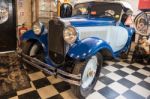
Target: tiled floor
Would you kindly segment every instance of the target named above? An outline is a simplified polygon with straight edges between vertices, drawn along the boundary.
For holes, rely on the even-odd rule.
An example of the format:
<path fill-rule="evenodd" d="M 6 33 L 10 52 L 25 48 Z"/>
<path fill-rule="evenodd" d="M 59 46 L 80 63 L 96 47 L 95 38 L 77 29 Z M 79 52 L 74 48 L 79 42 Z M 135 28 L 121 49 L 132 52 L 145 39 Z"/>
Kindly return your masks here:
<path fill-rule="evenodd" d="M 88 96 L 87 99 L 150 99 L 150 65 L 142 65 L 135 63 L 131 64 L 123 62 L 115 62 L 107 61 L 104 67 L 102 68 L 101 75 L 95 87 L 95 91 Z M 70 89 L 70 85 L 67 83 L 58 78 L 57 79 L 52 76 L 50 76 L 40 71 L 36 71 L 36 72 L 28 74 L 30 79 L 31 79 L 31 83 L 32 87 L 21 91 L 15 92 L 9 95 L 0 97 L 0 99 L 10 98 L 11 99 L 42 99 L 77 99 L 73 94 Z"/>

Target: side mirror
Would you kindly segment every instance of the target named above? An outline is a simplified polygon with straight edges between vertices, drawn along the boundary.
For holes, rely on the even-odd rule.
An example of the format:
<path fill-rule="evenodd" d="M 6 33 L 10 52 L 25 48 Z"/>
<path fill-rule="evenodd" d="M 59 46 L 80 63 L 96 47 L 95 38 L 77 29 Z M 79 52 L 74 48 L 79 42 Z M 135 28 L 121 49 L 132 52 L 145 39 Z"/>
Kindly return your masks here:
<path fill-rule="evenodd" d="M 63 18 L 71 17 L 72 15 L 72 9 L 73 9 L 71 4 L 67 3 L 63 3 L 60 7 L 60 17 Z"/>

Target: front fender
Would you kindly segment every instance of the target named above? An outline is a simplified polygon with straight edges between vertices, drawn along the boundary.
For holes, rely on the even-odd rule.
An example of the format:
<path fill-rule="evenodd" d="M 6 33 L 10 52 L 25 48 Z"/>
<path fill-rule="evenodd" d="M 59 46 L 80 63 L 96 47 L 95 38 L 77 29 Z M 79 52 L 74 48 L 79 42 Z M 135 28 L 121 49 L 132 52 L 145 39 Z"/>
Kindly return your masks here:
<path fill-rule="evenodd" d="M 30 39 L 34 39 L 38 40 L 38 37 L 34 34 L 33 30 L 30 30 L 26 32 L 21 36 L 21 40 L 24 41 L 25 40 L 26 41 Z"/>
<path fill-rule="evenodd" d="M 111 47 L 104 41 L 98 38 L 92 37 L 91 38 L 87 38 L 82 40 L 83 41 L 79 41 L 72 46 L 71 47 L 68 52 L 68 56 L 75 59 L 83 60 L 88 58 L 94 55 L 98 52 L 104 49 L 110 50 L 108 51 L 111 52 L 111 53 L 114 57 L 113 52 L 113 51 Z"/>
<path fill-rule="evenodd" d="M 47 37 L 47 33 L 43 33 L 43 34 L 39 36 L 35 35 L 33 31 L 31 30 L 28 31 L 21 36 L 21 41 L 35 40 L 39 42 L 42 46 L 46 54 L 48 52 L 48 48 Z"/>

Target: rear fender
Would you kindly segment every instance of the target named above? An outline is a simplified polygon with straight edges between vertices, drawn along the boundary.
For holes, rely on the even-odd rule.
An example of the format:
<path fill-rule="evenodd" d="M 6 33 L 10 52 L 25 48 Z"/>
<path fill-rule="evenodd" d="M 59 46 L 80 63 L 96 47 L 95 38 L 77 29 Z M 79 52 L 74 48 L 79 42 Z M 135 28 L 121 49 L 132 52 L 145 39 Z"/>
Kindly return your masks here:
<path fill-rule="evenodd" d="M 114 57 L 112 48 L 104 41 L 98 38 L 92 37 L 91 38 L 87 38 L 80 41 L 79 41 L 73 45 L 71 47 L 68 52 L 68 56 L 74 59 L 83 60 L 88 58 L 94 55 L 98 52 L 103 51 L 101 50 L 106 50 L 110 52 L 113 57 Z"/>

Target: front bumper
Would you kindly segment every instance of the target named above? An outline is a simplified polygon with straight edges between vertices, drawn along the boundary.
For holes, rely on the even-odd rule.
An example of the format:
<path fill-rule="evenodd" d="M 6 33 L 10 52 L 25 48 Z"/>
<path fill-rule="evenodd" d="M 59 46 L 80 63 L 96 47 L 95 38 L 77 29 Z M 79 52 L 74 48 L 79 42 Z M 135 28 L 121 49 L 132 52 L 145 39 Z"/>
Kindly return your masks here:
<path fill-rule="evenodd" d="M 81 84 L 80 80 L 81 82 L 81 74 L 75 75 L 64 71 L 60 69 L 49 65 L 44 63 L 45 62 L 42 62 L 39 60 L 24 54 L 25 53 L 19 53 L 19 55 L 23 62 L 27 62 L 26 63 L 31 65 L 47 73 L 47 74 L 54 75 L 56 77 L 58 77 L 71 84 L 77 85 L 80 86 Z"/>

